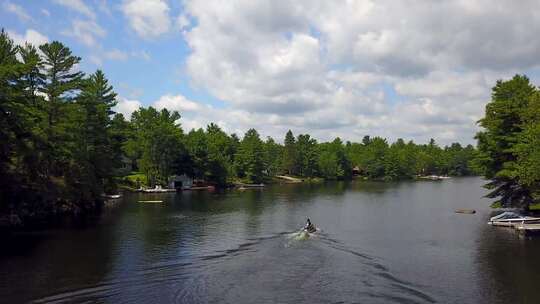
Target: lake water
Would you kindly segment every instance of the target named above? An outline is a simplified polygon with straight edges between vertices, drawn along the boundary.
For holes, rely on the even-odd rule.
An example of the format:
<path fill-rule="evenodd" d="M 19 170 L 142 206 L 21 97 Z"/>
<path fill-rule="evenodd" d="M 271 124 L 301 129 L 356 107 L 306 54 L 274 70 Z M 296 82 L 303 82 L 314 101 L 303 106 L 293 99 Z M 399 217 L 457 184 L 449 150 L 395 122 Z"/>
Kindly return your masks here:
<path fill-rule="evenodd" d="M 537 284 L 540 280 L 540 239 L 520 238 L 511 230 L 488 226 L 486 222 L 491 213 L 480 178 L 455 178 L 446 181 L 386 183 L 368 182 L 330 183 L 315 185 L 275 185 L 262 190 L 228 191 L 221 193 L 200 192 L 156 195 L 130 194 L 117 207 L 108 209 L 97 224 L 89 224 L 85 228 L 58 230 L 24 235 L 5 241 L 0 258 L 0 303 L 32 302 L 76 303 L 395 303 L 539 303 Z M 306 240 L 297 240 L 291 234 L 304 224 L 307 216 L 323 231 Z M 456 208 L 473 208 L 478 212 L 473 215 L 453 213 Z M 139 199 L 164 201 L 162 203 L 138 203 Z"/>

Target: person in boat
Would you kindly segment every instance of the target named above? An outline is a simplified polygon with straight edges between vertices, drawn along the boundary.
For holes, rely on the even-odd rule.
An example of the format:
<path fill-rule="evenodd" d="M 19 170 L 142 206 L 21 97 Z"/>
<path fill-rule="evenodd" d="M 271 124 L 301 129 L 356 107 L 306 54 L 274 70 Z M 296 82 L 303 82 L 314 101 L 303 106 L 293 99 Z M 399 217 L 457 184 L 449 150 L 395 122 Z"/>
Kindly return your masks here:
<path fill-rule="evenodd" d="M 304 230 L 310 233 L 312 233 L 316 232 L 316 228 L 315 227 L 311 222 L 309 218 L 308 218 L 305 227 L 304 225 Z"/>

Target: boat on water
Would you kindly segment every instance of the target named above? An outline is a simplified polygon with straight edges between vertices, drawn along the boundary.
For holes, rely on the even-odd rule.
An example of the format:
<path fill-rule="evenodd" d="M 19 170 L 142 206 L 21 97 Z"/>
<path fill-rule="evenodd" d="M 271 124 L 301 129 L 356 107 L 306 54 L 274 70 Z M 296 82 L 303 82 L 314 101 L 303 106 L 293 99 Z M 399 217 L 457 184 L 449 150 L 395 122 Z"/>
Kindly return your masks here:
<path fill-rule="evenodd" d="M 161 193 L 172 192 L 176 192 L 176 189 L 173 189 L 163 188 L 159 185 L 157 185 L 153 188 L 147 189 L 142 189 L 141 191 L 145 193 Z"/>
<path fill-rule="evenodd" d="M 194 186 L 184 187 L 180 190 L 185 191 L 191 191 L 204 190 L 213 191 L 215 190 L 215 186 L 209 185 L 205 186 Z"/>
<path fill-rule="evenodd" d="M 424 180 L 439 181 L 445 179 L 446 179 L 446 177 L 434 175 L 429 175 L 427 176 L 418 176 L 418 178 Z"/>
<path fill-rule="evenodd" d="M 120 194 L 115 194 L 111 195 L 103 194 L 102 197 L 106 199 L 118 199 L 122 197 L 122 195 Z"/>
<path fill-rule="evenodd" d="M 496 226 L 509 226 L 511 227 L 518 224 L 527 224 L 540 223 L 540 217 L 533 217 L 521 215 L 515 212 L 507 211 L 495 216 L 490 218 L 488 224 Z"/>
<path fill-rule="evenodd" d="M 266 186 L 262 183 L 258 184 L 238 184 L 239 188 L 263 188 Z"/>

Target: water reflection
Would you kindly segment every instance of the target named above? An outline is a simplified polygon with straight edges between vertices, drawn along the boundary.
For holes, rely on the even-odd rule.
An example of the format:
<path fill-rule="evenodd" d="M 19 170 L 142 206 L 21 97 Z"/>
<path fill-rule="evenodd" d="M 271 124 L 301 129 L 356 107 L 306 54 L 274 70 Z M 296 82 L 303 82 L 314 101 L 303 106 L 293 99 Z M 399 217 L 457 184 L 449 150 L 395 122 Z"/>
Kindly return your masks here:
<path fill-rule="evenodd" d="M 149 196 L 135 194 L 126 196 L 123 204 L 112 211 L 95 226 L 79 230 L 52 231 L 36 237 L 35 245 L 0 259 L 0 296 L 7 302 L 34 300 L 46 302 L 174 302 L 207 303 L 212 302 L 251 303 L 300 302 L 432 303 L 533 301 L 538 264 L 534 258 L 540 250 L 537 240 L 522 240 L 484 224 L 490 213 L 489 203 L 482 199 L 481 179 L 467 178 L 436 182 L 377 183 L 367 182 L 285 185 L 242 191 L 168 193 Z M 307 215 L 324 231 L 305 241 L 292 242 L 287 236 L 302 225 Z M 475 208 L 477 215 L 457 215 L 452 211 L 457 208 Z M 161 204 L 138 203 L 142 200 L 164 200 Z M 9 245 L 20 247 L 14 240 Z"/>

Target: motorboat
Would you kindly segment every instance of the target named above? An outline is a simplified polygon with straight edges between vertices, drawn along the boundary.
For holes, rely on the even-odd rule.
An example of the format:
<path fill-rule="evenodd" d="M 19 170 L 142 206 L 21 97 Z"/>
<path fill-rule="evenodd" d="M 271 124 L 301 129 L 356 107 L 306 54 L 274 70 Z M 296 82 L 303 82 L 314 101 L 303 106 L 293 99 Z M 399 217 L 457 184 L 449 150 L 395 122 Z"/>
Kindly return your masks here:
<path fill-rule="evenodd" d="M 521 215 L 515 212 L 507 211 L 495 216 L 490 218 L 489 222 L 487 223 L 496 226 L 513 226 L 517 224 L 525 224 L 540 223 L 540 217 L 533 217 Z"/>
<path fill-rule="evenodd" d="M 120 194 L 111 194 L 113 195 L 106 194 L 102 194 L 102 197 L 105 199 L 118 199 L 122 197 L 122 195 Z"/>

